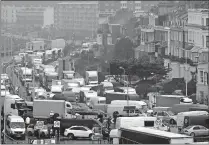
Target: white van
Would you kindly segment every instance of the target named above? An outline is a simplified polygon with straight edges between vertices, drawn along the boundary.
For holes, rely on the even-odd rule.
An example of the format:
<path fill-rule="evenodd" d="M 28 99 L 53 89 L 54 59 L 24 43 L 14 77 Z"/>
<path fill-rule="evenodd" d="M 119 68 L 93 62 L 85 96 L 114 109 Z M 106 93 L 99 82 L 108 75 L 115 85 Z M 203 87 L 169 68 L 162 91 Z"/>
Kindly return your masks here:
<path fill-rule="evenodd" d="M 102 105 L 106 104 L 106 99 L 107 98 L 98 96 L 96 97 L 92 97 L 90 100 L 90 106 L 93 107 L 98 104 L 104 104 Z"/>
<path fill-rule="evenodd" d="M 12 115 L 8 115 L 8 117 L 6 119 L 6 126 L 5 131 L 9 136 L 14 137 L 20 138 L 24 140 L 25 140 L 25 123 L 23 118 L 19 116 Z"/>
<path fill-rule="evenodd" d="M 81 91 L 80 93 L 80 97 L 84 99 L 81 100 L 84 100 L 88 106 L 90 106 L 91 100 L 91 98 L 96 97 L 98 97 L 97 92 L 96 92 L 92 90 L 88 91 Z"/>
<path fill-rule="evenodd" d="M 177 114 L 177 126 L 179 129 L 180 130 L 181 130 L 184 124 L 184 120 L 185 116 L 195 116 L 204 115 L 208 115 L 208 112 L 206 111 L 190 111 L 188 112 L 182 112 Z"/>

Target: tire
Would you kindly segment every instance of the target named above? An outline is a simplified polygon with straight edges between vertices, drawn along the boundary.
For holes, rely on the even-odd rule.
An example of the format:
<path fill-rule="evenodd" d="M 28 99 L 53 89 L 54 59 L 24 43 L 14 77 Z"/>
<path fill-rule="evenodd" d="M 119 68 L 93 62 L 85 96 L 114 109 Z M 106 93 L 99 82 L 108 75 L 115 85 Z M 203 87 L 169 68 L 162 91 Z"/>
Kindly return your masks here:
<path fill-rule="evenodd" d="M 192 132 L 190 135 L 190 136 L 195 137 L 195 133 Z"/>
<path fill-rule="evenodd" d="M 93 139 L 92 140 L 93 135 L 92 132 L 90 135 L 89 133 L 89 137 L 92 141 Z"/>
<path fill-rule="evenodd" d="M 74 138 L 74 134 L 70 133 L 67 135 L 68 139 L 73 140 Z"/>
<path fill-rule="evenodd" d="M 45 133 L 43 131 L 40 135 L 40 137 L 45 137 Z"/>
<path fill-rule="evenodd" d="M 20 140 L 25 140 L 26 137 L 24 136 L 20 138 L 22 139 Z"/>
<path fill-rule="evenodd" d="M 176 123 L 177 122 L 173 119 L 171 119 L 170 122 L 171 125 L 175 125 Z"/>
<path fill-rule="evenodd" d="M 30 130 L 28 133 L 28 136 L 32 136 L 33 134 Z"/>

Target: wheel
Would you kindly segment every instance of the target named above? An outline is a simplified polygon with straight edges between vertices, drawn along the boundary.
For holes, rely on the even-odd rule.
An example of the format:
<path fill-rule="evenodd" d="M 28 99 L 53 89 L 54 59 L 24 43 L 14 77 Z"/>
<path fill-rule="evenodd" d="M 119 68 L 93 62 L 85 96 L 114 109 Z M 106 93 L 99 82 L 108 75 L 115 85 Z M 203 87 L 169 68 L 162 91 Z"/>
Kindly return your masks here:
<path fill-rule="evenodd" d="M 28 136 L 32 136 L 33 134 L 30 130 L 28 133 Z"/>
<path fill-rule="evenodd" d="M 190 136 L 195 137 L 195 133 L 191 133 Z"/>
<path fill-rule="evenodd" d="M 74 139 L 74 135 L 71 133 L 70 132 L 67 136 L 70 140 Z"/>
<path fill-rule="evenodd" d="M 173 119 L 171 119 L 170 122 L 170 124 L 175 125 L 176 123 L 177 122 Z"/>
<path fill-rule="evenodd" d="M 93 139 L 93 134 L 89 134 L 89 137 L 92 141 Z"/>
<path fill-rule="evenodd" d="M 24 135 L 21 139 L 21 140 L 25 140 L 25 136 Z"/>
<path fill-rule="evenodd" d="M 40 136 L 43 137 L 45 137 L 45 133 L 43 131 Z"/>

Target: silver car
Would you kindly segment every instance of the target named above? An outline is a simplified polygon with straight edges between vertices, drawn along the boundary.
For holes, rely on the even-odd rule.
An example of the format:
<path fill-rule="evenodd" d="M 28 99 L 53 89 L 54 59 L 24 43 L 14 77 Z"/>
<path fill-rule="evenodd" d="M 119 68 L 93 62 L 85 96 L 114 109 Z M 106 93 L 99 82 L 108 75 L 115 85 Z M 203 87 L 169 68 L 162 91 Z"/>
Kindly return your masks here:
<path fill-rule="evenodd" d="M 194 126 L 189 126 L 183 129 L 183 133 L 187 135 L 195 137 L 193 136 L 208 136 L 209 134 L 209 129 L 203 126 L 199 125 L 192 125 Z"/>

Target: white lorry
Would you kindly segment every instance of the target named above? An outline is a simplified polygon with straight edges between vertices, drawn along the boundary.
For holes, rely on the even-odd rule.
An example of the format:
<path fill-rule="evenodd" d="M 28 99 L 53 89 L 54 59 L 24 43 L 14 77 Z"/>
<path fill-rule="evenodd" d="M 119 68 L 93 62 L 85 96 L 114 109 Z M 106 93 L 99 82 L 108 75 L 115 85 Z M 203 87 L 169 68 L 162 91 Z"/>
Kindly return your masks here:
<path fill-rule="evenodd" d="M 72 108 L 72 104 L 69 102 L 62 100 L 34 100 L 33 107 L 33 117 L 36 118 L 48 118 L 50 117 L 50 113 L 52 112 L 54 113 L 58 113 L 59 115 L 59 117 L 64 118 L 72 118 L 72 113 L 71 115 Z"/>
<path fill-rule="evenodd" d="M 96 71 L 86 71 L 86 75 L 85 80 L 86 78 L 86 84 L 93 85 L 98 84 L 98 72 Z"/>
<path fill-rule="evenodd" d="M 25 112 L 30 110 L 27 106 L 26 102 L 24 101 L 26 100 L 24 100 L 17 95 L 10 95 L 12 94 L 8 95 L 5 97 L 4 104 L 4 113 L 5 115 L 10 114 L 16 115 L 18 116 L 22 116 Z"/>

